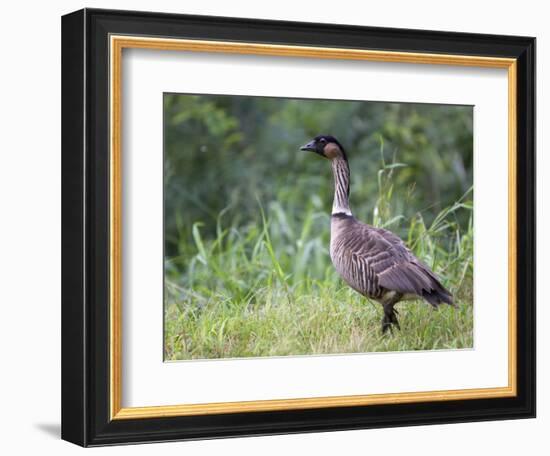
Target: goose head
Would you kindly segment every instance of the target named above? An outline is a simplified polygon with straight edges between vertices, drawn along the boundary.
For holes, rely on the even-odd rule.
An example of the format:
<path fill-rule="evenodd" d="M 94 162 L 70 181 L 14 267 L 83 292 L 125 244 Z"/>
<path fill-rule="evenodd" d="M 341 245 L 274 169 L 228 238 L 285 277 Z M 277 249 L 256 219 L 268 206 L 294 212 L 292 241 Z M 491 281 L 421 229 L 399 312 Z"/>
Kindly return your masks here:
<path fill-rule="evenodd" d="M 343 158 L 347 161 L 347 158 L 343 147 L 335 137 L 330 135 L 318 135 L 309 142 L 300 148 L 300 150 L 314 152 L 328 159 Z"/>

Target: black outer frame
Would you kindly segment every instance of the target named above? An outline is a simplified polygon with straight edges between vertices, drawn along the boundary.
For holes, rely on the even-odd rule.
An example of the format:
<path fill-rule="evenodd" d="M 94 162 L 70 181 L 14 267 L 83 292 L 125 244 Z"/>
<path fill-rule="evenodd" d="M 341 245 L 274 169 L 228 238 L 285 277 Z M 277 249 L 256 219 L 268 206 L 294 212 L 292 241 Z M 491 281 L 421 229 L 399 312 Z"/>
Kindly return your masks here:
<path fill-rule="evenodd" d="M 535 417 L 535 38 L 473 34 L 198 16 L 90 9 L 84 9 L 62 17 L 62 438 L 82 446 L 92 446 L 128 443 L 372 428 Z M 109 34 L 119 34 L 302 45 L 396 51 L 506 57 L 518 59 L 517 160 L 517 230 L 517 288 L 518 292 L 517 345 L 518 396 L 511 398 L 486 399 L 326 408 L 316 409 L 109 421 L 109 410 L 109 57 L 108 38 Z"/>

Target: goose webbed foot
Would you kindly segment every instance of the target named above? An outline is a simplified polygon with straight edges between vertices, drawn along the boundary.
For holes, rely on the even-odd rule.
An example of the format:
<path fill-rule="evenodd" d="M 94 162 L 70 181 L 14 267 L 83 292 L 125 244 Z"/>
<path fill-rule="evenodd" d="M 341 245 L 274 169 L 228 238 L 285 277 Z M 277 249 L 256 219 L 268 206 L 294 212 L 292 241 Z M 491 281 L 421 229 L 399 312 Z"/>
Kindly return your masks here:
<path fill-rule="evenodd" d="M 398 313 L 396 309 L 395 310 L 392 305 L 391 307 L 384 307 L 384 316 L 382 320 L 382 333 L 385 334 L 389 329 L 392 333 L 394 327 L 399 330 L 401 329 L 397 318 Z"/>

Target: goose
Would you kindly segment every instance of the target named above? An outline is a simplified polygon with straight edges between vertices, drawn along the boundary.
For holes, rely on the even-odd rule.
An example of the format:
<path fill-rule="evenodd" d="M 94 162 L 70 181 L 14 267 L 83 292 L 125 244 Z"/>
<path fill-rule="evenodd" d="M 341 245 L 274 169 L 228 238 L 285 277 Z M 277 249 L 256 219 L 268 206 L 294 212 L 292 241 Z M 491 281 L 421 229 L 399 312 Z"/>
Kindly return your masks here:
<path fill-rule="evenodd" d="M 350 287 L 365 297 L 381 304 L 383 308 L 382 334 L 395 327 L 400 329 L 395 305 L 402 300 L 423 299 L 436 309 L 442 302 L 455 307 L 452 295 L 441 283 L 433 271 L 416 257 L 398 236 L 388 230 L 372 226 L 357 220 L 352 214 L 349 203 L 350 185 L 350 169 L 345 149 L 335 137 L 328 135 L 319 135 L 299 149 L 306 151 L 311 151 L 331 161 L 334 180 L 334 195 L 331 218 L 330 235 L 330 257 L 337 272 Z"/>

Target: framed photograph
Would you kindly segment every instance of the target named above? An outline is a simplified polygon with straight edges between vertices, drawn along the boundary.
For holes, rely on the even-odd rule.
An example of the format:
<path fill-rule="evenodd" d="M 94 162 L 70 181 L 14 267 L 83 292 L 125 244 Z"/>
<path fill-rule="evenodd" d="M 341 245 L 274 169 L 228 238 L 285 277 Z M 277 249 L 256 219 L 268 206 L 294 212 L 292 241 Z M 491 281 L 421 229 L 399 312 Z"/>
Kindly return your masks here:
<path fill-rule="evenodd" d="M 62 438 L 82 446 L 535 417 L 535 38 L 87 9 L 65 15 L 62 20 L 62 265 Z"/>

